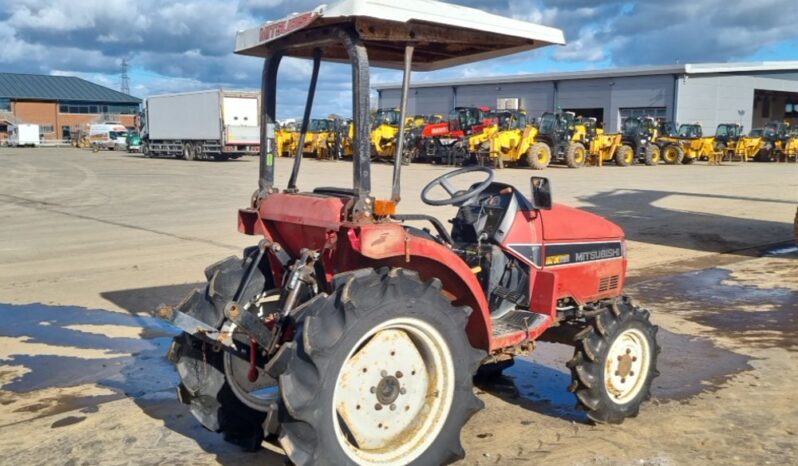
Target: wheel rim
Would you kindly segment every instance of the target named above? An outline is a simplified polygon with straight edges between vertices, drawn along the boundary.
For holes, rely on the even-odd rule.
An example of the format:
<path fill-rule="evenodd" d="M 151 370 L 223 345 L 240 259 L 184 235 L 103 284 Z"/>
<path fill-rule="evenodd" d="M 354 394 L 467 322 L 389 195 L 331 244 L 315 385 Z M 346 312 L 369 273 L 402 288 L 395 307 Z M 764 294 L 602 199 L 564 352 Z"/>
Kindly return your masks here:
<path fill-rule="evenodd" d="M 660 161 L 660 152 L 659 148 L 654 148 L 652 151 L 651 161 L 655 163 Z"/>
<path fill-rule="evenodd" d="M 539 150 L 537 157 L 537 159 L 540 164 L 544 164 L 544 165 L 548 163 L 548 155 L 545 150 Z"/>
<path fill-rule="evenodd" d="M 451 408 L 454 391 L 454 366 L 448 345 L 438 331 L 423 321 L 410 318 L 402 318 L 388 321 L 372 329 L 360 340 L 347 357 L 338 376 L 333 397 L 334 428 L 337 440 L 346 454 L 356 463 L 375 464 L 387 463 L 406 464 L 416 459 L 430 446 L 442 429 Z"/>
<path fill-rule="evenodd" d="M 276 401 L 280 398 L 278 382 L 265 373 L 262 368 L 257 367 L 258 376 L 254 383 L 248 380 L 248 374 L 251 368 L 251 364 L 248 358 L 241 358 L 226 351 L 224 355 L 223 365 L 225 376 L 232 391 L 240 401 L 250 408 L 262 412 L 268 412 Z M 279 290 L 268 290 L 261 295 L 254 304 L 258 309 L 257 316 L 262 317 L 278 310 Z M 249 339 L 246 334 L 236 329 L 236 325 L 228 320 L 222 328 L 222 332 L 230 332 L 235 344 L 238 348 L 249 346 Z"/>
<path fill-rule="evenodd" d="M 627 151 L 624 158 L 626 164 L 629 165 L 633 163 L 634 154 L 630 151 Z"/>
<path fill-rule="evenodd" d="M 605 366 L 604 377 L 605 388 L 611 400 L 617 404 L 624 404 L 635 398 L 644 386 L 648 374 L 650 358 L 650 348 L 647 337 L 639 330 L 635 329 L 627 329 L 615 339 L 609 350 Z"/>
<path fill-rule="evenodd" d="M 671 148 L 667 148 L 664 153 L 663 156 L 666 162 L 671 163 L 677 159 L 675 158 L 677 158 L 675 149 Z"/>
<path fill-rule="evenodd" d="M 585 155 L 585 149 L 579 148 L 577 148 L 575 152 L 574 160 L 577 165 L 580 165 L 584 163 Z"/>

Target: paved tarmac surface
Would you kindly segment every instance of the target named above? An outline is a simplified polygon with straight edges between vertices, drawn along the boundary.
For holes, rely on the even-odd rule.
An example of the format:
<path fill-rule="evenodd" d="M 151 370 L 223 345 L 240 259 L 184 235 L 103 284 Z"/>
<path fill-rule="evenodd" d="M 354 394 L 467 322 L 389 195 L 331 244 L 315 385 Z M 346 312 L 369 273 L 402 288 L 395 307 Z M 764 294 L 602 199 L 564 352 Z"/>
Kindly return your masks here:
<path fill-rule="evenodd" d="M 285 458 L 270 444 L 257 454 L 245 454 L 200 427 L 173 395 L 177 376 L 162 356 L 175 330 L 144 313 L 162 302 L 175 303 L 203 278 L 204 267 L 257 241 L 236 232 L 236 209 L 245 206 L 256 185 L 257 161 L 250 158 L 222 163 L 143 158 L 137 155 L 64 149 L 0 149 L 0 406 L 0 455 L 13 464 L 282 464 Z M 551 178 L 555 200 L 606 216 L 624 228 L 629 242 L 630 279 L 627 293 L 652 310 L 663 348 L 653 402 L 622 426 L 591 426 L 574 406 L 573 396 L 566 392 L 568 348 L 544 343 L 494 383 L 477 387 L 488 408 L 477 414 L 462 432 L 467 464 L 532 464 L 546 461 L 564 464 L 798 464 L 797 326 L 798 300 L 798 252 L 787 247 L 798 202 L 798 164 L 735 164 L 713 167 L 701 163 L 691 166 L 568 168 L 552 167 L 543 172 L 508 168 L 497 173 L 498 179 L 527 191 L 532 173 Z M 404 168 L 402 211 L 428 213 L 447 220 L 455 210 L 424 206 L 417 196 L 424 184 L 451 168 L 419 164 Z M 345 186 L 352 176 L 349 162 L 320 162 L 304 159 L 299 185 L 305 189 L 326 185 Z M 386 197 L 390 190 L 390 166 L 375 164 L 372 182 L 378 195 Z M 285 185 L 291 160 L 279 159 L 278 184 Z"/>

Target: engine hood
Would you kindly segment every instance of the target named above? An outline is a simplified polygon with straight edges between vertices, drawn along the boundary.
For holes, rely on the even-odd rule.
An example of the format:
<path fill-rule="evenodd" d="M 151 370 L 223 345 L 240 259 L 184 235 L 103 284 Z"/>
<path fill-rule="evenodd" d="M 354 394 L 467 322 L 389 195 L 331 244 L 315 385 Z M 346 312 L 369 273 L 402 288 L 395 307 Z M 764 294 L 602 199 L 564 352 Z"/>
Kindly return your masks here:
<path fill-rule="evenodd" d="M 620 239 L 624 237 L 624 232 L 619 226 L 600 216 L 578 209 L 559 204 L 554 204 L 551 210 L 543 210 L 539 211 L 543 232 L 543 238 L 545 242 L 560 241 L 570 241 L 612 239 Z"/>

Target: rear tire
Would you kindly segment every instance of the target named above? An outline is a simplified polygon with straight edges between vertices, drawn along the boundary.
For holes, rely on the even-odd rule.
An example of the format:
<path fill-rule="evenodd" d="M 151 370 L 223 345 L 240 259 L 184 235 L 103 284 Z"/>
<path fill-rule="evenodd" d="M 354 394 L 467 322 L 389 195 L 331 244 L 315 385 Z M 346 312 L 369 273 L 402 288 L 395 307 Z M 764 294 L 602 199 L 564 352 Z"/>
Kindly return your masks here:
<path fill-rule="evenodd" d="M 263 423 L 267 415 L 269 405 L 276 410 L 276 400 L 264 402 L 262 407 L 254 409 L 236 396 L 235 392 L 248 389 L 254 390 L 255 384 L 261 388 L 276 386 L 276 381 L 260 369 L 256 383 L 252 384 L 245 380 L 248 361 L 234 361 L 224 352 L 184 332 L 174 338 L 168 354 L 169 360 L 175 363 L 181 382 L 178 389 L 181 401 L 189 406 L 189 411 L 208 430 L 222 433 L 226 441 L 236 444 L 249 451 L 258 449 L 264 437 Z M 204 289 L 197 289 L 184 299 L 177 309 L 215 328 L 221 328 L 224 322 L 224 306 L 233 298 L 252 259 L 252 255 L 245 252 L 245 260 L 232 256 L 208 267 L 205 272 L 208 282 Z M 267 281 L 261 271 L 256 271 L 242 297 L 242 302 L 252 301 L 265 287 Z M 247 351 L 246 338 L 239 341 Z M 235 371 L 239 381 L 229 379 Z"/>
<path fill-rule="evenodd" d="M 539 142 L 532 145 L 528 150 L 526 156 L 528 166 L 536 170 L 543 170 L 551 163 L 551 148 L 545 143 Z"/>
<path fill-rule="evenodd" d="M 572 373 L 572 383 L 569 390 L 576 394 L 579 406 L 587 412 L 587 416 L 596 423 L 620 424 L 625 418 L 637 416 L 641 403 L 651 398 L 650 389 L 653 379 L 659 375 L 656 364 L 660 348 L 656 342 L 657 326 L 650 324 L 648 311 L 633 305 L 628 298 L 621 298 L 611 305 L 605 311 L 590 319 L 584 329 L 578 335 L 573 358 L 567 364 Z"/>
<path fill-rule="evenodd" d="M 617 149 L 614 157 L 616 165 L 625 167 L 634 164 L 634 151 L 632 147 L 627 145 L 622 145 Z"/>
<path fill-rule="evenodd" d="M 580 168 L 585 165 L 586 155 L 586 151 L 584 145 L 580 143 L 572 143 L 567 146 L 565 155 L 567 166 L 570 168 Z"/>
<path fill-rule="evenodd" d="M 388 464 L 445 464 L 465 457 L 459 438 L 463 425 L 484 404 L 474 395 L 472 377 L 485 353 L 470 347 L 465 330 L 470 309 L 452 306 L 442 295 L 440 280 L 422 283 L 415 272 L 398 269 L 365 269 L 336 276 L 333 295 L 319 297 L 309 303 L 303 318 L 298 323 L 294 341 L 283 346 L 270 365 L 282 373 L 279 377 L 282 400 L 280 443 L 291 461 L 297 465 Z"/>
<path fill-rule="evenodd" d="M 194 150 L 193 145 L 192 145 L 188 143 L 184 143 L 183 146 L 183 151 L 182 158 L 188 161 L 192 161 L 195 160 L 195 154 Z"/>

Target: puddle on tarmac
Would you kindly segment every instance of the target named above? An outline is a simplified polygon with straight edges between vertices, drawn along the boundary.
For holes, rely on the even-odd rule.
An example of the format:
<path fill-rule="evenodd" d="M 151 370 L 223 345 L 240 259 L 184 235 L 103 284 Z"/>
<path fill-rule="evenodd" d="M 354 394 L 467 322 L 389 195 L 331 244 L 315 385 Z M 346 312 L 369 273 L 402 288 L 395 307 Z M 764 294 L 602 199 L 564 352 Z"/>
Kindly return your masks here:
<path fill-rule="evenodd" d="M 24 338 L 30 343 L 52 346 L 56 354 L 59 347 L 107 352 L 110 356 L 106 358 L 85 358 L 44 354 L 13 354 L 0 361 L 0 365 L 21 366 L 28 368 L 27 372 L 11 380 L 1 387 L 2 391 L 23 393 L 42 389 L 93 384 L 111 389 L 116 395 L 77 397 L 65 396 L 40 400 L 35 404 L 22 408 L 21 412 L 36 412 L 40 417 L 78 409 L 89 410 L 101 403 L 124 397 L 138 397 L 162 391 L 172 391 L 177 384 L 177 374 L 164 356 L 175 330 L 167 324 L 151 317 L 77 307 L 34 305 L 12 305 L 0 304 L 0 336 Z M 81 332 L 67 327 L 78 325 L 101 325 L 128 326 L 139 330 L 140 337 L 114 337 L 101 334 Z M 4 404 L 13 409 L 13 397 L 3 396 Z"/>
<path fill-rule="evenodd" d="M 772 348 L 781 348 L 791 351 L 798 351 L 798 340 L 794 337 L 798 329 L 798 292 L 788 288 L 762 288 L 737 282 L 728 270 L 717 268 L 703 270 L 671 276 L 636 284 L 634 294 L 649 303 L 667 303 L 668 312 L 683 313 L 685 317 L 700 324 L 714 328 L 716 333 L 755 347 Z M 774 280 L 763 273 L 762 280 Z"/>
<path fill-rule="evenodd" d="M 698 394 L 717 390 L 734 374 L 753 369 L 748 363 L 749 357 L 714 346 L 708 339 L 673 333 L 660 328 L 657 338 L 662 350 L 658 360 L 658 367 L 661 373 L 653 382 L 652 395 L 661 402 L 684 400 Z M 566 389 L 571 381 L 570 371 L 566 367 L 566 362 L 573 356 L 573 347 L 551 343 L 539 343 L 537 348 L 530 356 L 517 358 L 514 366 L 504 372 L 504 376 L 479 384 L 479 388 L 510 402 L 539 413 L 580 422 L 588 421 L 585 413 L 576 407 L 576 398 Z"/>
<path fill-rule="evenodd" d="M 51 428 L 56 428 L 63 427 L 76 424 L 82 422 L 87 418 L 84 416 L 69 416 L 64 418 L 63 418 L 56 421 L 51 424 Z"/>

